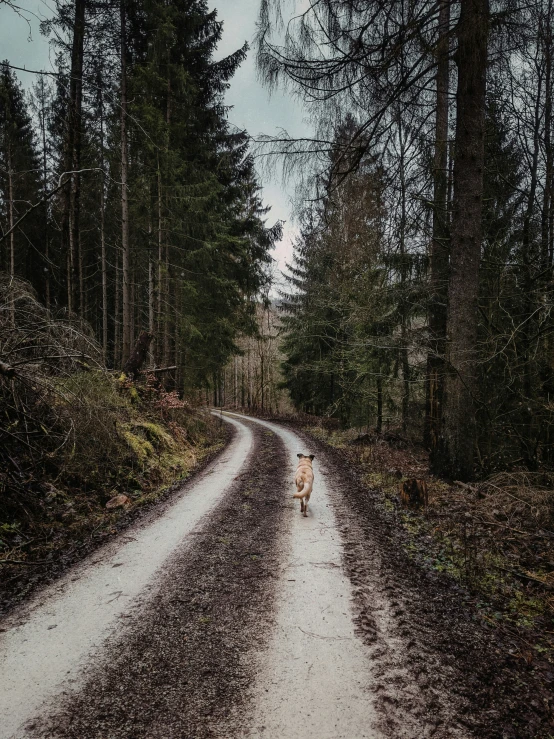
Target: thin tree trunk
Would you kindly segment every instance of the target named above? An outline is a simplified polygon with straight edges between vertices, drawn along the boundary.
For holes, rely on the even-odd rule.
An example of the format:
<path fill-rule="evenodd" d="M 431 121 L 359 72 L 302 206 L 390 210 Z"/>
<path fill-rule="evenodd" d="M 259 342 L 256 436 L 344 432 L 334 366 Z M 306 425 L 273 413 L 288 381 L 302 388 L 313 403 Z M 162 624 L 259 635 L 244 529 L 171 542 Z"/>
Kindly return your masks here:
<path fill-rule="evenodd" d="M 129 276 L 130 284 L 130 344 L 132 348 L 135 343 L 135 328 L 138 322 L 138 317 L 136 295 L 136 289 L 135 270 L 130 266 L 130 274 Z"/>
<path fill-rule="evenodd" d="M 165 247 L 165 286 L 164 295 L 165 301 L 166 319 L 164 323 L 164 363 L 170 363 L 171 345 L 171 336 L 170 331 L 172 318 L 171 301 L 172 293 L 171 288 L 169 256 L 169 244 L 166 240 Z M 166 143 L 165 150 L 166 162 L 168 161 L 170 140 L 171 104 L 171 82 L 169 76 L 169 65 L 168 67 L 168 75 L 166 87 L 167 96 L 166 97 Z"/>
<path fill-rule="evenodd" d="M 115 252 L 115 284 L 114 307 L 114 336 L 113 359 L 114 368 L 120 365 L 121 351 L 120 337 L 121 333 L 121 313 L 120 309 L 121 303 L 121 271 L 119 267 L 119 254 L 117 249 Z"/>
<path fill-rule="evenodd" d="M 383 414 L 383 401 L 382 378 L 380 374 L 377 377 L 377 403 L 376 426 L 376 433 L 379 434 L 382 432 Z"/>
<path fill-rule="evenodd" d="M 402 427 L 405 432 L 407 424 L 410 394 L 410 371 L 408 355 L 407 336 L 407 302 L 405 293 L 406 287 L 406 238 L 407 218 L 405 156 L 405 140 L 401 112 L 399 108 L 398 113 L 398 129 L 400 152 L 399 170 L 400 180 L 401 214 L 399 232 L 399 247 L 401 260 L 400 271 L 400 288 L 401 292 L 400 301 L 400 363 L 402 371 L 402 382 L 403 386 L 402 401 Z"/>
<path fill-rule="evenodd" d="M 149 331 L 154 337 L 155 329 L 155 276 L 154 278 L 155 268 L 154 261 L 152 255 L 152 246 L 149 242 L 148 281 L 148 321 Z M 151 237 L 151 226 L 149 232 L 149 237 Z"/>
<path fill-rule="evenodd" d="M 127 188 L 128 174 L 127 112 L 127 81 L 126 58 L 127 54 L 126 41 L 126 13 L 125 0 L 121 0 L 120 7 L 121 39 L 121 118 L 121 205 L 122 283 L 122 364 L 126 362 L 129 357 L 131 349 L 131 324 L 132 320 L 130 280 L 130 254 L 129 231 L 128 190 Z"/>
<path fill-rule="evenodd" d="M 170 271 L 169 262 L 168 245 L 166 244 L 164 249 L 165 253 L 165 276 L 164 283 L 165 313 L 163 327 L 163 350 L 164 364 L 169 364 L 170 360 L 170 333 L 171 317 L 172 319 L 170 308 Z"/>
<path fill-rule="evenodd" d="M 8 226 L 10 231 L 9 252 L 9 273 L 12 278 L 15 274 L 15 233 L 13 229 L 14 223 L 14 201 L 13 178 L 11 148 L 8 144 L 8 155 L 7 159 L 8 169 Z"/>
<path fill-rule="evenodd" d="M 100 230 L 101 252 L 102 305 L 102 341 L 104 361 L 107 361 L 108 347 L 108 291 L 107 260 L 105 230 L 105 185 L 104 162 L 104 153 L 103 102 L 101 96 L 100 101 L 100 151 L 102 167 L 100 186 Z"/>
<path fill-rule="evenodd" d="M 107 261 L 105 231 L 105 213 L 104 190 L 104 175 L 102 172 L 101 185 L 101 194 L 100 213 L 101 217 L 100 226 L 101 248 L 102 295 L 102 342 L 105 361 L 107 360 L 108 344 L 108 294 Z"/>
<path fill-rule="evenodd" d="M 233 359 L 234 379 L 234 408 L 237 409 L 238 405 L 238 357 L 235 356 Z"/>
<path fill-rule="evenodd" d="M 550 227 L 553 205 L 552 201 L 554 174 L 554 161 L 552 143 L 552 97 L 553 93 L 552 66 L 553 43 L 552 34 L 552 19 L 553 1 L 549 0 L 546 15 L 543 24 L 542 32 L 543 52 L 545 67 L 545 92 L 544 117 L 545 180 L 543 194 L 543 201 L 541 219 L 541 251 L 542 271 L 546 272 L 550 266 Z"/>
<path fill-rule="evenodd" d="M 485 106 L 489 14 L 488 0 L 461 0 L 456 60 L 458 69 L 456 139 L 454 173 L 454 192 L 447 325 L 447 357 L 449 365 L 446 377 L 443 405 L 443 421 L 439 453 L 435 456 L 434 465 L 442 474 L 461 480 L 472 479 L 474 472 L 473 460 L 476 442 L 475 395 L 476 385 L 475 368 L 477 349 L 477 308 L 482 231 L 482 209 L 484 154 Z"/>
<path fill-rule="evenodd" d="M 162 194 L 161 171 L 158 155 L 157 182 L 157 237 L 158 251 L 157 260 L 158 264 L 157 283 L 157 326 L 155 352 L 155 357 L 157 362 L 163 363 L 162 348 L 162 342 L 161 338 L 163 329 L 163 232 L 162 209 Z"/>
<path fill-rule="evenodd" d="M 543 75 L 541 70 L 539 75 L 533 122 L 533 151 L 531 159 L 529 190 L 522 231 L 522 277 L 524 286 L 523 303 L 523 314 L 526 319 L 522 328 L 523 360 L 523 390 L 526 399 L 522 409 L 522 420 L 524 427 L 524 431 L 521 437 L 522 443 L 522 454 L 528 466 L 533 466 L 532 460 L 533 454 L 531 450 L 534 446 L 532 442 L 534 416 L 530 407 L 530 400 L 532 392 L 531 351 L 529 337 L 535 330 L 530 319 L 533 313 L 533 303 L 534 281 L 533 274 L 534 258 L 532 246 L 532 227 L 537 189 L 539 182 L 539 161 L 541 146 L 542 102 L 541 96 Z"/>
<path fill-rule="evenodd" d="M 44 78 L 40 77 L 40 101 L 41 105 L 39 118 L 42 144 L 42 163 L 43 171 L 42 175 L 43 183 L 44 213 L 44 222 L 43 226 L 44 230 L 45 246 L 45 303 L 48 310 L 50 309 L 51 301 L 49 252 L 49 208 L 47 196 L 48 192 L 48 175 L 47 156 L 46 133 L 45 91 L 44 86 Z"/>
<path fill-rule="evenodd" d="M 86 0 L 75 0 L 75 7 L 71 59 L 67 126 L 64 159 L 64 171 L 71 172 L 67 179 L 62 216 L 62 247 L 67 254 L 67 304 L 70 313 L 79 309 L 78 302 L 79 293 L 78 264 L 80 185 L 80 178 L 76 171 L 80 168 L 81 141 L 82 87 Z"/>
<path fill-rule="evenodd" d="M 442 406 L 445 343 L 446 337 L 448 268 L 449 256 L 449 235 L 447 211 L 448 165 L 448 103 L 449 81 L 449 42 L 450 8 L 449 0 L 441 0 L 438 25 L 439 37 L 437 50 L 435 145 L 433 169 L 434 192 L 433 215 L 433 231 L 430 254 L 429 351 L 427 360 L 426 397 L 426 414 L 424 430 L 424 442 L 429 449 L 432 455 L 436 452 L 439 438 Z"/>
<path fill-rule="evenodd" d="M 174 363 L 177 368 L 175 372 L 175 382 L 177 391 L 181 389 L 181 359 L 180 354 L 181 350 L 180 331 L 180 327 L 181 299 L 182 295 L 181 286 L 181 280 L 177 278 L 175 287 L 174 328 Z"/>
<path fill-rule="evenodd" d="M 241 408 L 245 408 L 245 391 L 246 389 L 244 383 L 244 354 L 240 359 L 240 402 Z"/>

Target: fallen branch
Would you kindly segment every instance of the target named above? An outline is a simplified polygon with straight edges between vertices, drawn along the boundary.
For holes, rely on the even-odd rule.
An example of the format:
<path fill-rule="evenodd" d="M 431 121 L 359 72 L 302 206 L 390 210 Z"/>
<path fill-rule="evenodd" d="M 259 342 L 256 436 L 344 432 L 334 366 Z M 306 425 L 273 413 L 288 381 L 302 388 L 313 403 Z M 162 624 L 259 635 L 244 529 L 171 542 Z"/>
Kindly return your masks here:
<path fill-rule="evenodd" d="M 164 367 L 160 368 L 150 369 L 141 370 L 140 374 L 156 374 L 175 370 L 177 369 L 177 365 L 173 365 L 173 366 Z"/>
<path fill-rule="evenodd" d="M 52 562 L 47 560 L 40 561 L 36 561 L 14 560 L 0 560 L 0 565 L 9 565 L 13 564 L 15 565 L 38 566 L 52 564 Z"/>
<path fill-rule="evenodd" d="M 554 591 L 554 587 L 540 579 L 512 569 L 506 568 L 499 566 L 494 566 L 495 569 L 505 572 L 511 575 L 520 579 L 529 581 L 534 582 L 541 585 L 546 589 L 550 591 Z"/>

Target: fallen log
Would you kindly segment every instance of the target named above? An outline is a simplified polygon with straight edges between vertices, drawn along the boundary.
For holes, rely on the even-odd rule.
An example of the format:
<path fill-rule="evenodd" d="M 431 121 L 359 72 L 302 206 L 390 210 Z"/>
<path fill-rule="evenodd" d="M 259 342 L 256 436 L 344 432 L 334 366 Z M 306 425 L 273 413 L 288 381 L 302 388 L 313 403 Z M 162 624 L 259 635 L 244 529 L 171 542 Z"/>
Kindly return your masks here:
<path fill-rule="evenodd" d="M 174 366 L 169 366 L 165 367 L 150 369 L 145 369 L 140 371 L 141 374 L 156 374 L 175 370 L 177 369 L 177 365 L 172 365 Z"/>

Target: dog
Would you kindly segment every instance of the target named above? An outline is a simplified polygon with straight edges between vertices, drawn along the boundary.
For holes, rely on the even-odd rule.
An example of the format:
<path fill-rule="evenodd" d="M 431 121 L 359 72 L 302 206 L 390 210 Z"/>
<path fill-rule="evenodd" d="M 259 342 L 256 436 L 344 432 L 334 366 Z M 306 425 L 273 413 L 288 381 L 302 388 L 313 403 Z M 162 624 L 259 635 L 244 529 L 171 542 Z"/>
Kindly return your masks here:
<path fill-rule="evenodd" d="M 292 497 L 300 499 L 300 510 L 304 517 L 307 517 L 308 504 L 313 486 L 314 476 L 312 464 L 315 455 L 305 455 L 299 452 L 297 456 L 299 460 L 294 481 L 298 491 Z"/>

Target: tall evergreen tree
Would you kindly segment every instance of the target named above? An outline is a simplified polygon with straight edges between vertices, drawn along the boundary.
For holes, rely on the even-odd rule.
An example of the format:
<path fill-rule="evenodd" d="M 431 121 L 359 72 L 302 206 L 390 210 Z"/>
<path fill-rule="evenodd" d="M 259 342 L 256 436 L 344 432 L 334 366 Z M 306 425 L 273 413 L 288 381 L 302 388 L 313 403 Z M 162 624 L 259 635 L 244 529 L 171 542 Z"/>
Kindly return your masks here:
<path fill-rule="evenodd" d="M 17 222 L 25 213 L 31 204 L 36 203 L 40 199 L 41 183 L 40 168 L 32 122 L 23 93 L 15 77 L 6 62 L 0 66 L 0 188 L 2 208 L 2 229 L 4 233 L 11 232 L 3 241 L 2 260 L 3 268 L 11 275 L 30 272 L 31 264 L 40 268 L 31 270 L 40 286 L 40 270 L 45 268 L 44 255 L 44 246 L 38 214 L 26 221 L 24 230 L 14 228 Z"/>

